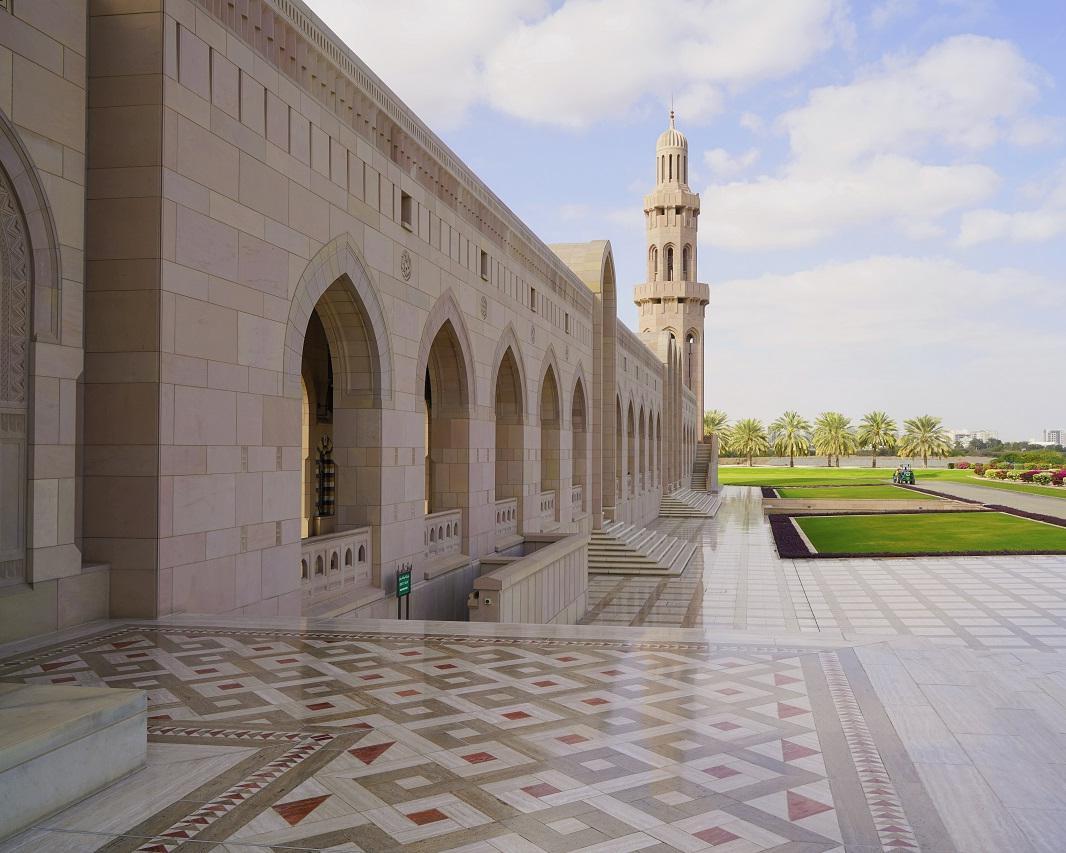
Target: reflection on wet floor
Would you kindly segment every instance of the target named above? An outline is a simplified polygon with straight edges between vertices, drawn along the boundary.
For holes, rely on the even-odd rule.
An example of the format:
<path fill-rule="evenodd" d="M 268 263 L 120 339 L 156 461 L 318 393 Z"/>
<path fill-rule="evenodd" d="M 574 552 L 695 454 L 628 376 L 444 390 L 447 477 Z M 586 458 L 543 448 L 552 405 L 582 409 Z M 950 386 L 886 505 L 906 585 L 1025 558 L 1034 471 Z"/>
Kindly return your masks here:
<path fill-rule="evenodd" d="M 589 609 L 584 621 L 589 624 L 672 626 L 812 632 L 837 629 L 878 635 L 909 634 L 933 638 L 937 643 L 985 648 L 1021 648 L 1052 649 L 1066 647 L 1066 558 L 1059 556 L 1023 556 L 813 560 L 780 560 L 762 510 L 759 489 L 727 486 L 721 509 L 714 519 L 659 519 L 653 526 L 673 535 L 691 537 L 702 545 L 680 578 L 595 576 L 590 579 Z"/>

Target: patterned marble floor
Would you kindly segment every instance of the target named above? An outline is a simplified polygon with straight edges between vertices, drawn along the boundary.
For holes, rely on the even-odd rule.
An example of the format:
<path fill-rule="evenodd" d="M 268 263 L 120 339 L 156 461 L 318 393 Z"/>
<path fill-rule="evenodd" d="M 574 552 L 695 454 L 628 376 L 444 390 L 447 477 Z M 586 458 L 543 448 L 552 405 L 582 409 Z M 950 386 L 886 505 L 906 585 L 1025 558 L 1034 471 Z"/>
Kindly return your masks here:
<path fill-rule="evenodd" d="M 954 849 L 924 789 L 894 783 L 915 773 L 852 648 L 663 641 L 633 642 L 573 638 L 546 640 L 130 625 L 0 661 L 0 678 L 30 682 L 140 687 L 149 692 L 151 757 L 147 770 L 46 822 L 2 849 L 39 852 L 55 850 L 157 851 L 222 850 L 436 851 L 711 850 L 726 853 Z"/>
<path fill-rule="evenodd" d="M 755 489 L 728 487 L 718 516 L 712 520 L 661 520 L 655 524 L 675 535 L 697 538 L 702 544 L 682 577 L 664 579 L 600 576 L 591 579 L 588 624 L 683 626 L 809 632 L 837 629 L 860 634 L 923 636 L 940 644 L 985 649 L 1030 648 L 1044 650 L 1066 648 L 1066 557 L 1040 556 L 811 560 L 779 560 Z"/>

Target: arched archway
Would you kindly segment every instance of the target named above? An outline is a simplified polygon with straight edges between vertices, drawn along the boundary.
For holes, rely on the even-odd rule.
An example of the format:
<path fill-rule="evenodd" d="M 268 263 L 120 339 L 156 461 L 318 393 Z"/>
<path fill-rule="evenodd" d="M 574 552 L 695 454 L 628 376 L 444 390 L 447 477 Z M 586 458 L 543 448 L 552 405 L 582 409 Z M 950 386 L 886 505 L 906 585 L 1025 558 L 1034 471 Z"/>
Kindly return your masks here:
<path fill-rule="evenodd" d="M 647 438 L 646 436 L 645 413 L 643 405 L 641 405 L 638 414 L 638 468 L 639 483 L 638 490 L 642 492 L 646 489 Z"/>
<path fill-rule="evenodd" d="M 636 441 L 635 418 L 633 403 L 630 401 L 627 408 L 626 421 L 627 455 L 626 453 L 628 489 L 629 496 L 635 496 L 636 492 Z"/>
<path fill-rule="evenodd" d="M 588 444 L 589 439 L 586 395 L 583 383 L 579 378 L 575 383 L 572 397 L 571 414 L 570 418 L 572 442 L 572 481 L 575 488 L 580 489 L 580 499 L 574 502 L 572 509 L 573 514 L 583 513 L 588 505 L 588 459 L 589 455 Z"/>
<path fill-rule="evenodd" d="M 507 345 L 497 365 L 494 386 L 495 442 L 494 465 L 494 485 L 496 502 L 514 498 L 520 502 L 525 481 L 525 393 L 519 359 L 511 345 Z"/>
<path fill-rule="evenodd" d="M 661 413 L 656 413 L 656 428 L 655 432 L 657 449 L 656 454 L 656 461 L 657 465 L 656 472 L 657 484 L 661 489 L 663 482 L 663 445 L 661 425 L 662 418 Z"/>
<path fill-rule="evenodd" d="M 469 423 L 472 409 L 471 398 L 472 384 L 469 380 L 469 361 L 458 332 L 451 318 L 446 318 L 440 324 L 431 338 L 421 370 L 424 410 L 425 468 L 425 514 L 469 507 Z"/>
<path fill-rule="evenodd" d="M 620 397 L 616 396 L 615 420 L 615 451 L 613 455 L 614 466 L 615 494 L 620 498 L 625 498 L 625 493 L 623 478 L 623 463 L 625 450 L 622 409 Z"/>
<path fill-rule="evenodd" d="M 549 364 L 543 376 L 540 393 L 540 493 L 555 492 L 554 512 L 549 520 L 557 520 L 560 505 L 559 492 L 561 482 L 560 470 L 561 401 L 559 391 L 559 385 L 554 368 Z"/>

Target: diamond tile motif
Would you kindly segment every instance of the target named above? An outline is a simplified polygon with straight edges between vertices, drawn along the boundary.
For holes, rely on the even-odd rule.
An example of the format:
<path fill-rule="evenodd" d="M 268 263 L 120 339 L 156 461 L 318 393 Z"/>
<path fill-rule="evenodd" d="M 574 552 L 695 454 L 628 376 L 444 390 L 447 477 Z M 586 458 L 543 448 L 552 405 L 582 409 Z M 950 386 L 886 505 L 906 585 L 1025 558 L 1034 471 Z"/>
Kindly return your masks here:
<path fill-rule="evenodd" d="M 156 627 L 138 624 L 0 663 L 0 678 L 44 683 L 60 670 L 84 683 L 124 686 L 150 678 L 151 740 L 158 745 L 249 746 L 256 757 L 202 781 L 196 797 L 136 817 L 139 849 L 171 853 L 189 842 L 335 851 L 422 849 L 430 851 L 633 849 L 658 845 L 677 850 L 753 851 L 787 849 L 829 851 L 844 845 L 863 850 L 918 850 L 905 800 L 896 789 L 840 660 L 841 652 L 773 647 L 714 647 L 700 644 L 440 637 L 413 644 L 410 637 L 371 633 Z M 858 777 L 863 818 L 841 822 L 829 780 Z"/>

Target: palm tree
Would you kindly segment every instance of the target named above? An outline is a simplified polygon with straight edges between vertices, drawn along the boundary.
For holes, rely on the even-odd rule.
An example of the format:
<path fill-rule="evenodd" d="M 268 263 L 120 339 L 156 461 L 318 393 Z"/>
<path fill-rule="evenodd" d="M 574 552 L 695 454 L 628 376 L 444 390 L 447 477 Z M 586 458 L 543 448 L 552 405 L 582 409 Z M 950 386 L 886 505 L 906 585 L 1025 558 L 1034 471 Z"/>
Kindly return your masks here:
<path fill-rule="evenodd" d="M 827 456 L 827 467 L 833 465 L 833 457 L 836 457 L 838 468 L 840 455 L 846 455 L 854 451 L 857 444 L 855 435 L 851 430 L 851 421 L 845 415 L 835 412 L 825 412 L 820 414 L 816 420 L 813 435 L 814 446 L 816 453 Z"/>
<path fill-rule="evenodd" d="M 731 452 L 747 458 L 749 467 L 753 466 L 753 457 L 757 455 L 764 455 L 770 450 L 765 429 L 761 421 L 751 418 L 738 421 L 728 432 L 728 446 Z"/>
<path fill-rule="evenodd" d="M 727 429 L 728 415 L 722 410 L 713 409 L 705 411 L 703 419 L 703 431 L 705 436 L 719 435 L 720 443 L 724 443 L 722 440 L 722 433 Z"/>
<path fill-rule="evenodd" d="M 771 424 L 769 430 L 774 446 L 775 452 L 784 455 L 788 455 L 790 460 L 790 467 L 794 467 L 794 461 L 795 455 L 806 455 L 810 452 L 811 432 L 811 424 L 796 411 L 787 411 Z"/>
<path fill-rule="evenodd" d="M 872 467 L 877 468 L 877 453 L 879 449 L 895 447 L 897 440 L 897 424 L 884 411 L 874 411 L 865 415 L 859 425 L 856 435 L 857 444 L 861 447 L 869 447 L 872 451 Z"/>
<path fill-rule="evenodd" d="M 942 457 L 950 453 L 952 443 L 945 432 L 940 418 L 929 415 L 924 415 L 904 421 L 904 434 L 899 443 L 899 453 L 905 457 L 922 457 L 924 466 L 928 468 L 928 456 Z"/>

